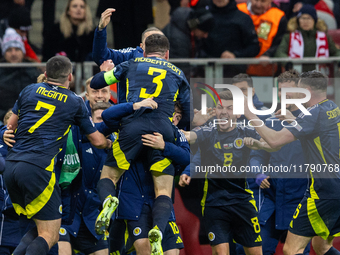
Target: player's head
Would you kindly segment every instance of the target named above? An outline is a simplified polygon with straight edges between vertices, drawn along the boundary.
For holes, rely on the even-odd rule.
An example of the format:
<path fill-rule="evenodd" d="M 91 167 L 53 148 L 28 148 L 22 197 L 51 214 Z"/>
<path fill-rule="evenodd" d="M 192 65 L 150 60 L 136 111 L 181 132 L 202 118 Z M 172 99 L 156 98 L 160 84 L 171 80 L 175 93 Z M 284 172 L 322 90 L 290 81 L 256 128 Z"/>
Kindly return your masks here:
<path fill-rule="evenodd" d="M 293 70 L 286 71 L 280 74 L 277 79 L 278 81 L 279 92 L 278 93 L 280 100 L 281 98 L 281 90 L 282 88 L 286 88 L 297 87 L 299 79 L 299 72 L 293 69 Z M 290 92 L 286 93 L 286 98 L 289 99 L 295 99 L 299 98 L 300 93 L 295 93 Z M 297 110 L 298 109 L 296 105 L 294 104 L 287 104 L 286 107 L 288 110 L 293 111 Z"/>
<path fill-rule="evenodd" d="M 328 77 L 320 72 L 315 70 L 314 71 L 304 72 L 300 75 L 299 84 L 298 82 L 298 87 L 304 88 L 310 91 L 311 95 L 311 99 L 310 101 L 306 103 L 307 108 L 315 103 L 313 99 L 319 98 L 321 100 L 320 101 L 327 98 L 327 93 Z"/>
<path fill-rule="evenodd" d="M 228 132 L 234 129 L 235 128 L 235 124 L 240 115 L 234 115 L 233 112 L 233 96 L 230 90 L 225 90 L 221 92 L 220 91 L 219 95 L 221 99 L 222 105 L 221 104 L 217 98 L 216 102 L 217 100 L 216 110 L 215 108 L 216 114 L 216 118 L 220 120 L 218 126 L 219 124 L 219 130 L 223 132 Z"/>
<path fill-rule="evenodd" d="M 169 56 L 169 51 L 170 45 L 168 40 L 167 37 L 161 34 L 152 34 L 145 39 L 145 47 L 144 56 L 157 55 L 162 58 L 168 60 Z"/>
<path fill-rule="evenodd" d="M 46 66 L 45 76 L 46 76 L 48 82 L 52 82 L 64 85 L 66 82 L 68 87 L 68 83 L 72 80 L 72 64 L 70 60 L 66 57 L 62 56 L 54 56 L 47 61 Z"/>
<path fill-rule="evenodd" d="M 179 102 L 180 101 L 176 101 L 175 104 L 175 108 L 174 106 L 175 111 L 173 117 L 173 123 L 176 127 L 182 118 L 182 107 Z"/>
<path fill-rule="evenodd" d="M 85 95 L 87 100 L 89 100 L 90 107 L 92 108 L 95 104 L 102 102 L 109 102 L 110 96 L 110 87 L 108 86 L 105 87 L 100 89 L 94 89 L 90 87 L 90 82 L 91 84 L 92 77 L 86 80 L 86 91 Z"/>
<path fill-rule="evenodd" d="M 145 39 L 149 36 L 153 34 L 163 34 L 163 32 L 159 29 L 155 27 L 151 27 L 149 28 L 148 28 L 142 33 L 140 46 L 144 51 L 145 49 Z"/>
<path fill-rule="evenodd" d="M 91 113 L 93 122 L 95 123 L 99 123 L 103 121 L 102 116 L 101 117 L 102 112 L 111 106 L 111 104 L 107 102 L 101 102 L 94 104 L 94 105 L 91 109 Z"/>
<path fill-rule="evenodd" d="M 232 85 L 233 85 L 237 87 L 242 91 L 245 96 L 248 96 L 248 88 L 252 88 L 252 96 L 254 96 L 255 92 L 255 90 L 253 86 L 253 83 L 252 79 L 249 75 L 244 73 L 240 73 L 232 78 Z"/>
<path fill-rule="evenodd" d="M 12 108 L 8 110 L 5 115 L 3 119 L 3 124 L 6 125 L 7 125 L 7 123 L 12 114 L 13 114 L 12 109 Z"/>

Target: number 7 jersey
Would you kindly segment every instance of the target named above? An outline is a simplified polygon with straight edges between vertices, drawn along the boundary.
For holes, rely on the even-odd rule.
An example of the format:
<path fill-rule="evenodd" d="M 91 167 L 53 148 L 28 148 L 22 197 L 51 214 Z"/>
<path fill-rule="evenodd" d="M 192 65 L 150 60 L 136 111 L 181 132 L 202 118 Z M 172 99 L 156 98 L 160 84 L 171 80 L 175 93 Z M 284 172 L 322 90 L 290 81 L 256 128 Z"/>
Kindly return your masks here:
<path fill-rule="evenodd" d="M 14 114 L 18 115 L 18 126 L 15 135 L 16 142 L 10 151 L 7 156 L 7 160 L 16 161 L 24 161 L 45 168 L 50 167 L 52 171 L 54 164 L 54 158 L 59 152 L 63 144 L 72 125 L 78 125 L 84 134 L 90 134 L 96 131 L 96 130 L 89 116 L 83 99 L 71 91 L 63 87 L 44 83 L 40 83 L 30 85 L 23 89 L 19 97 L 12 110 Z"/>
<path fill-rule="evenodd" d="M 126 96 L 127 102 L 139 102 L 146 98 L 154 97 L 154 99 L 158 104 L 158 109 L 155 111 L 163 113 L 167 116 L 172 117 L 174 110 L 174 103 L 177 99 L 182 107 L 182 114 L 183 118 L 181 122 L 181 126 L 185 126 L 189 124 L 190 118 L 190 113 L 192 109 L 190 85 L 186 79 L 183 71 L 165 60 L 157 57 L 150 57 L 146 58 L 142 57 L 138 57 L 125 62 L 124 62 L 110 71 L 100 73 L 94 76 L 91 82 L 91 88 L 98 89 L 122 80 L 126 79 Z"/>

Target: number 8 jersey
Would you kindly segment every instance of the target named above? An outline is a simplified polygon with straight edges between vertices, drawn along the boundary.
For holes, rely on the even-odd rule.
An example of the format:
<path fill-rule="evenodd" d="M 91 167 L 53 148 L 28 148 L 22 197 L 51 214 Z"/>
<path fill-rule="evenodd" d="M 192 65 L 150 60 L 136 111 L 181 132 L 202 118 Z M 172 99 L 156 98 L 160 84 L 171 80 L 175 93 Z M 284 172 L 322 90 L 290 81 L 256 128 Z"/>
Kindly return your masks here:
<path fill-rule="evenodd" d="M 52 171 L 54 165 L 54 158 L 59 152 L 64 142 L 66 141 L 67 135 L 72 125 L 78 125 L 84 134 L 90 134 L 96 131 L 96 130 L 89 116 L 83 99 L 71 91 L 63 87 L 44 83 L 39 83 L 30 85 L 23 89 L 12 110 L 14 114 L 18 115 L 18 126 L 15 135 L 16 142 L 10 151 L 7 156 L 7 160 L 14 161 L 24 161 L 45 168 L 50 167 Z"/>

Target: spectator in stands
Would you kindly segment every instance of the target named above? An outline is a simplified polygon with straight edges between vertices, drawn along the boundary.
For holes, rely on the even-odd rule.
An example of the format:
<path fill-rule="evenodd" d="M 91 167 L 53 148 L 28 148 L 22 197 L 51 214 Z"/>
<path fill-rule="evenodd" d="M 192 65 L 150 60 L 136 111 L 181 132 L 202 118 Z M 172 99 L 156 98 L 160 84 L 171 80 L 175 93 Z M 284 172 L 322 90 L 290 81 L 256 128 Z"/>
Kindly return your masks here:
<path fill-rule="evenodd" d="M 323 21 L 317 18 L 316 10 L 312 5 L 304 4 L 297 16 L 289 20 L 287 28 L 290 33 L 284 36 L 275 54 L 275 57 L 288 57 L 292 58 L 315 57 L 320 58 L 318 57 L 340 56 L 340 51 L 336 47 L 331 37 L 327 35 L 327 27 Z M 313 64 L 305 64 L 301 67 L 303 72 L 314 70 L 317 67 Z M 321 68 L 320 64 L 317 68 Z"/>
<path fill-rule="evenodd" d="M 170 58 L 188 58 L 195 57 L 196 49 L 201 41 L 202 38 L 207 38 L 209 32 L 213 27 L 214 23 L 214 19 L 210 11 L 203 8 L 195 10 L 185 7 L 178 7 L 173 13 L 171 17 L 170 23 L 162 30 L 164 34 L 169 40 L 171 47 Z M 186 63 L 176 65 L 183 70 L 186 75 L 187 79 L 190 78 L 190 66 Z"/>
<path fill-rule="evenodd" d="M 268 60 L 270 56 L 273 57 L 286 31 L 287 21 L 284 12 L 279 9 L 272 4 L 272 0 L 267 0 L 261 1 L 255 0 L 251 0 L 247 3 L 241 3 L 237 5 L 238 9 L 247 14 L 251 17 L 257 33 L 258 39 L 260 43 L 260 51 L 257 57 L 264 60 Z M 248 68 L 247 73 L 251 75 L 266 76 L 271 76 L 276 68 L 271 65 L 250 65 Z"/>
<path fill-rule="evenodd" d="M 119 49 L 130 47 L 134 47 L 140 43 L 140 36 L 143 32 L 148 26 L 148 24 L 153 24 L 152 4 L 153 0 L 142 0 L 144 1 L 136 0 L 99 0 L 97 12 L 97 17 L 101 17 L 102 13 L 108 8 L 115 8 L 116 10 L 115 14 L 111 17 L 113 28 L 114 48 Z"/>
<path fill-rule="evenodd" d="M 45 55 L 44 50 L 46 46 L 46 40 L 50 30 L 51 30 L 54 24 L 55 15 L 56 1 L 57 0 L 42 0 L 42 13 L 43 29 L 42 33 L 43 37 L 43 42 L 42 55 Z M 25 0 L 25 6 L 29 9 L 30 13 L 32 8 L 33 2 L 36 0 Z"/>
<path fill-rule="evenodd" d="M 41 62 L 34 50 L 32 48 L 28 41 L 28 32 L 32 27 L 31 17 L 29 11 L 26 7 L 22 6 L 12 11 L 8 19 L 8 26 L 14 29 L 21 36 L 24 43 L 26 52 L 25 56 L 29 59 L 36 62 Z"/>
<path fill-rule="evenodd" d="M 0 68 L 0 119 L 2 119 L 9 108 L 13 107 L 22 89 L 27 85 L 32 83 L 36 81 L 37 76 L 40 74 L 37 68 L 33 67 L 8 67 L 4 68 Z M 0 60 L 1 63 L 30 63 L 30 60 L 25 58 L 25 49 L 24 44 L 20 35 L 16 33 L 14 29 L 8 28 L 3 38 L 1 46 L 2 52 L 4 58 Z"/>
<path fill-rule="evenodd" d="M 47 38 L 46 43 L 46 47 L 44 51 L 43 61 L 47 60 L 55 55 L 63 55 L 68 57 L 71 61 L 78 62 L 89 60 L 91 60 L 91 56 L 93 39 L 94 34 L 92 17 L 90 8 L 87 4 L 85 0 L 69 0 L 65 9 L 60 18 L 60 22 L 54 25 Z"/>
<path fill-rule="evenodd" d="M 258 39 L 251 18 L 246 14 L 238 10 L 236 4 L 235 0 L 212 0 L 211 11 L 214 17 L 216 24 L 210 32 L 208 38 L 204 40 L 203 48 L 200 57 L 225 58 L 255 57 L 259 52 L 260 48 Z M 246 66 L 226 66 L 224 75 L 227 77 L 233 76 L 241 72 L 245 72 Z"/>

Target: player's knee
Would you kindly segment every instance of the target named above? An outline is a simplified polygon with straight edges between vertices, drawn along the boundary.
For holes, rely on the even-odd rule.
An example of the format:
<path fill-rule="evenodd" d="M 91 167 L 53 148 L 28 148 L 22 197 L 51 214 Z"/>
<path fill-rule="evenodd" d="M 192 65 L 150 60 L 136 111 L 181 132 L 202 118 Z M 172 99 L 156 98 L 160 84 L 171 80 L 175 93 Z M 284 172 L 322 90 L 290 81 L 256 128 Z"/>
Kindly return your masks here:
<path fill-rule="evenodd" d="M 284 255 L 294 255 L 298 253 L 292 248 L 295 248 L 289 245 L 290 244 L 285 243 L 283 247 L 283 251 Z"/>

